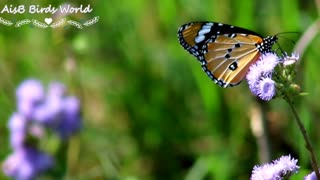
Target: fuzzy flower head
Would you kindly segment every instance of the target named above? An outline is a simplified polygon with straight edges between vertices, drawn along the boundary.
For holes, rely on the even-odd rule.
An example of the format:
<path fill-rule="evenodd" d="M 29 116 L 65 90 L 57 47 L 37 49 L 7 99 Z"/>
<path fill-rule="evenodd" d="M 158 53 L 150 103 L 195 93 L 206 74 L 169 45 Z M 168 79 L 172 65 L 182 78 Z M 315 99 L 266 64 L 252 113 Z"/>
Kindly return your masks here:
<path fill-rule="evenodd" d="M 20 148 L 24 145 L 25 137 L 26 139 L 27 123 L 25 117 L 18 113 L 14 113 L 10 118 L 8 123 L 8 127 L 11 133 L 10 134 L 10 139 L 11 147 L 14 148 Z"/>
<path fill-rule="evenodd" d="M 20 84 L 16 91 L 17 102 L 17 106 L 18 112 L 24 115 L 29 117 L 32 116 L 33 111 L 34 107 L 41 103 L 43 101 L 45 94 L 43 86 L 41 82 L 37 80 L 33 79 L 29 79 Z"/>
<path fill-rule="evenodd" d="M 317 178 L 315 173 L 314 171 L 303 178 L 305 179 L 303 180 L 317 180 Z"/>
<path fill-rule="evenodd" d="M 268 77 L 266 78 L 264 77 L 263 76 L 257 85 L 256 88 L 253 89 L 260 99 L 267 101 L 271 100 L 274 96 L 276 92 L 275 82 L 270 78 Z"/>
<path fill-rule="evenodd" d="M 3 171 L 6 175 L 19 180 L 28 180 L 35 179 L 40 174 L 46 171 L 54 165 L 53 158 L 48 154 L 40 149 L 39 142 L 48 140 L 41 137 L 48 133 L 54 133 L 59 136 L 61 141 L 67 141 L 69 138 L 80 130 L 82 125 L 81 108 L 80 100 L 74 96 L 68 96 L 66 93 L 66 88 L 62 83 L 56 82 L 51 83 L 47 91 L 43 90 L 45 89 L 41 82 L 32 78 L 21 83 L 21 85 L 16 89 L 17 105 L 17 111 L 9 118 L 8 127 L 10 134 L 10 142 L 13 152 L 4 162 L 2 168 Z"/>
<path fill-rule="evenodd" d="M 276 54 L 272 53 L 266 53 L 268 54 L 263 54 L 257 62 L 250 66 L 249 71 L 246 76 L 247 82 L 248 80 L 249 87 L 252 93 L 257 96 L 263 100 L 268 101 L 272 99 L 274 97 L 275 93 L 275 82 L 271 79 L 274 68 L 279 64 L 280 60 L 280 59 Z"/>
<path fill-rule="evenodd" d="M 28 180 L 35 179 L 37 175 L 43 172 L 53 166 L 53 160 L 50 156 L 45 153 L 33 148 L 23 148 L 14 152 L 7 158 L 3 164 L 2 168 L 4 172 L 7 176 L 13 177 L 15 179 L 24 180 Z"/>
<path fill-rule="evenodd" d="M 82 125 L 81 110 L 80 100 L 74 96 L 66 96 L 66 89 L 64 85 L 58 82 L 54 82 L 49 85 L 48 94 L 45 102 L 36 109 L 34 115 L 34 120 L 41 123 L 54 130 L 62 139 L 66 140 L 72 135 L 79 131 Z"/>
<path fill-rule="evenodd" d="M 44 128 L 54 130 L 54 132 L 64 140 L 66 140 L 71 136 L 79 131 L 82 123 L 80 100 L 74 96 L 67 96 L 67 90 L 64 84 L 57 82 L 50 83 L 47 92 L 39 80 L 29 79 L 21 83 L 21 85 L 16 89 L 17 105 L 17 111 L 10 119 L 8 126 L 10 130 L 10 137 L 11 145 L 14 149 L 22 147 L 26 144 L 27 136 L 28 138 L 30 134 L 33 138 L 40 139 L 44 132 Z"/>
<path fill-rule="evenodd" d="M 295 53 L 292 53 L 291 56 L 290 56 L 286 54 L 284 55 L 282 63 L 284 66 L 289 66 L 294 64 L 298 61 L 300 57 L 299 58 L 299 54 Z"/>
<path fill-rule="evenodd" d="M 253 169 L 252 174 L 250 179 L 253 180 L 279 180 L 292 175 L 292 174 L 297 172 L 300 167 L 298 166 L 297 165 L 297 160 L 288 155 L 289 156 L 283 156 L 276 160 L 271 163 L 268 163 L 261 166 L 255 166 Z"/>

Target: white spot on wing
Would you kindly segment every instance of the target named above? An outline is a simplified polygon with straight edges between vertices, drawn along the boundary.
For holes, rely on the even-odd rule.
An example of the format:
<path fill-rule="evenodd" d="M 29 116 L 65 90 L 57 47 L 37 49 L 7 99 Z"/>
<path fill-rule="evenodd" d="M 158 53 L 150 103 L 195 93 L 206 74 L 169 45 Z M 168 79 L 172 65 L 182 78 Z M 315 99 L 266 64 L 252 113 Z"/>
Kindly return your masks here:
<path fill-rule="evenodd" d="M 198 33 L 199 35 L 203 35 L 209 32 L 210 32 L 211 29 L 209 28 L 210 29 L 206 28 L 205 29 L 201 29 Z"/>
<path fill-rule="evenodd" d="M 202 29 L 211 29 L 212 26 L 210 25 L 206 25 L 202 26 Z"/>
<path fill-rule="evenodd" d="M 205 38 L 205 36 L 204 35 L 200 35 L 195 38 L 195 42 L 198 43 L 202 42 Z"/>

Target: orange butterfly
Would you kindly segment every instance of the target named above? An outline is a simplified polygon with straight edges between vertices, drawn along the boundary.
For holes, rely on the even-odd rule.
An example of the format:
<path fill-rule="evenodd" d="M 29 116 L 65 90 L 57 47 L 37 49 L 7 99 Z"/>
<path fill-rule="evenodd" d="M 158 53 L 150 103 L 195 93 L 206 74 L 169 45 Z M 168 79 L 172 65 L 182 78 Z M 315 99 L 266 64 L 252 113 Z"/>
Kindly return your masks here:
<path fill-rule="evenodd" d="M 247 73 L 250 65 L 256 62 L 261 55 L 272 51 L 272 45 L 277 42 L 277 36 L 269 36 L 265 38 L 255 32 L 242 28 L 225 24 L 213 22 L 192 22 L 181 26 L 178 30 L 178 38 L 182 46 L 199 60 L 205 73 L 218 85 L 225 88 L 234 86 L 240 83 Z"/>

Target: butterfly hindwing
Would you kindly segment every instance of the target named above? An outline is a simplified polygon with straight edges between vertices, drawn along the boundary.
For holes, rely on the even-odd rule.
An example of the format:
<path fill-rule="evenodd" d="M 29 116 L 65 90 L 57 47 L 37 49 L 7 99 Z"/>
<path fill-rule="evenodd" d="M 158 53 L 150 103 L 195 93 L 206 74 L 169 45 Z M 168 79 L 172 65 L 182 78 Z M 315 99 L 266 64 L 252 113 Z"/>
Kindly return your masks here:
<path fill-rule="evenodd" d="M 218 84 L 223 87 L 233 86 L 239 84 L 246 74 L 251 64 L 255 62 L 260 57 L 260 52 L 256 50 L 256 41 L 258 36 L 253 35 L 235 34 L 233 38 L 222 35 L 217 38 L 213 41 L 204 45 L 203 50 L 207 68 L 207 74 L 211 73 L 214 81 L 217 82 L 222 82 Z"/>
<path fill-rule="evenodd" d="M 181 45 L 201 62 L 202 68 L 211 79 L 220 86 L 225 87 L 230 87 L 239 84 L 246 74 L 251 64 L 257 61 L 261 54 L 271 51 L 272 44 L 274 44 L 277 40 L 276 36 L 272 36 L 265 38 L 263 38 L 258 34 L 252 31 L 242 28 L 221 23 L 207 22 L 196 22 L 190 23 L 181 26 L 178 31 L 178 37 Z"/>

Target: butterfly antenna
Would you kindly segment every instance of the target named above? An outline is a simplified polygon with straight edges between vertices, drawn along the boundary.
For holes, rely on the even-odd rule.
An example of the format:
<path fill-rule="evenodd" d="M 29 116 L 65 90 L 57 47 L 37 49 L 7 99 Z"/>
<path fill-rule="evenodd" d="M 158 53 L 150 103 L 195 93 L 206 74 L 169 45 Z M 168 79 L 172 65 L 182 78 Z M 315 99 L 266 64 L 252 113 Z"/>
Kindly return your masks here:
<path fill-rule="evenodd" d="M 278 42 L 276 42 L 276 43 L 278 47 L 279 48 L 275 49 L 275 52 L 278 52 L 279 49 L 281 53 L 280 55 L 282 56 L 286 55 L 286 52 L 283 50 Z"/>
<path fill-rule="evenodd" d="M 288 34 L 296 34 L 301 35 L 301 32 L 284 32 L 276 34 L 277 37 L 280 37 L 289 41 L 293 44 L 294 44 L 296 43 L 297 42 L 285 36 L 283 36 L 281 35 Z"/>

